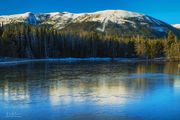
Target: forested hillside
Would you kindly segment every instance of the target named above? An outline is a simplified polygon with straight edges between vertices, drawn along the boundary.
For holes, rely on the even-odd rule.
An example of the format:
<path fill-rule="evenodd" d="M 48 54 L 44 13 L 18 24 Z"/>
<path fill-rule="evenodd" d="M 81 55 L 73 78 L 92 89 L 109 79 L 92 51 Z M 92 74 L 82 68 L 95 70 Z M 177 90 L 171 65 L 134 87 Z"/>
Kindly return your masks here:
<path fill-rule="evenodd" d="M 90 32 L 80 31 L 76 32 L 64 30 L 59 31 L 52 29 L 46 26 L 33 26 L 25 24 L 11 24 L 0 27 L 0 56 L 3 57 L 29 58 L 55 58 L 74 57 L 78 58 L 97 57 L 109 57 L 113 58 L 118 57 L 134 57 L 147 58 L 166 57 L 167 59 L 176 60 L 180 59 L 180 43 L 177 37 L 171 32 L 169 32 L 168 37 L 158 39 L 156 38 L 147 38 L 139 36 L 140 35 L 135 36 L 131 36 L 109 35 L 104 33 Z"/>

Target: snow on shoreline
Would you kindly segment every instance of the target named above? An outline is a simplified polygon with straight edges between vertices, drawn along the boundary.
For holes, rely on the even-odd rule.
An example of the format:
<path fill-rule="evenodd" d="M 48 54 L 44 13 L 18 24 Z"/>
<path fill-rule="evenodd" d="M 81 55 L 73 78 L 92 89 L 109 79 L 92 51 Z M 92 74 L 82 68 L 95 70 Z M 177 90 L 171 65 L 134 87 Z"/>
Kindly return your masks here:
<path fill-rule="evenodd" d="M 126 62 L 135 62 L 148 61 L 152 61 L 152 60 L 143 59 L 135 58 L 55 58 L 39 59 L 34 59 L 18 58 L 7 58 L 9 59 L 4 58 L 2 59 L 0 59 L 0 65 L 12 65 L 23 64 L 35 62 L 54 62 L 52 61 L 56 62 L 60 61 L 61 62 L 69 62 L 84 61 L 111 61 Z M 153 61 L 165 61 L 163 58 L 156 58 L 158 59 L 153 59 Z"/>

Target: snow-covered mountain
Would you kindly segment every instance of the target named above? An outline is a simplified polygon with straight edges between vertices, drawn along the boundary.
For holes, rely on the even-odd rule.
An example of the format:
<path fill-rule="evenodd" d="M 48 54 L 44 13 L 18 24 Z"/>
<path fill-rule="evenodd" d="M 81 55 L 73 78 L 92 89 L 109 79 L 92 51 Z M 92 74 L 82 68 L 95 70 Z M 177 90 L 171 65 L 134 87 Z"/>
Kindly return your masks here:
<path fill-rule="evenodd" d="M 60 30 L 65 30 L 82 31 L 80 30 L 87 31 L 93 31 L 105 33 L 110 34 L 131 35 L 135 35 L 138 34 L 146 36 L 161 36 L 166 35 L 169 30 L 173 31 L 175 34 L 179 34 L 180 36 L 180 31 L 169 25 L 161 21 L 149 16 L 142 14 L 127 11 L 119 10 L 104 10 L 106 11 L 102 11 L 91 13 L 85 13 L 77 14 L 66 12 L 43 13 L 40 13 L 36 14 L 28 12 L 23 14 L 12 15 L 6 16 L 0 16 L 0 23 L 6 24 L 19 23 L 23 23 L 35 25 L 47 25 L 51 27 L 52 28 Z"/>
<path fill-rule="evenodd" d="M 172 26 L 178 29 L 180 29 L 180 24 L 173 24 Z"/>
<path fill-rule="evenodd" d="M 106 11 L 101 11 L 92 13 L 88 13 L 76 14 L 65 12 L 44 13 L 40 14 L 34 14 L 29 12 L 22 14 L 13 15 L 5 16 L 0 16 L 0 22 L 4 24 L 15 23 L 19 22 L 23 22 L 31 24 L 49 24 L 59 29 L 62 29 L 66 25 L 71 23 L 86 22 L 99 22 L 105 24 L 106 24 L 109 22 L 115 23 L 118 24 L 126 24 L 124 23 L 136 24 L 131 20 L 126 20 L 129 18 L 137 18 L 140 20 L 146 20 L 149 22 L 154 23 L 161 24 L 161 22 L 155 19 L 149 17 L 142 14 L 135 13 L 121 10 L 104 10 Z M 147 24 L 142 21 L 141 24 Z"/>
<path fill-rule="evenodd" d="M 36 24 L 37 23 L 37 19 L 33 13 L 27 12 L 28 13 L 20 14 L 5 16 L 0 16 L 0 22 L 4 24 L 16 23 L 20 22 L 25 23 Z"/>

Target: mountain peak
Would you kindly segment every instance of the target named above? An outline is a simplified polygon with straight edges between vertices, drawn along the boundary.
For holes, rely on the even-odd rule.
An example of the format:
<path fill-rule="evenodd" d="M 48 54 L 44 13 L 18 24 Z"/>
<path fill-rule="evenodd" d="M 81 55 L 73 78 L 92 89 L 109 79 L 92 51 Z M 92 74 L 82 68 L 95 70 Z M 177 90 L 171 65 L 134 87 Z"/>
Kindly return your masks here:
<path fill-rule="evenodd" d="M 24 18 L 29 17 L 29 16 L 34 14 L 30 12 L 24 12 L 26 13 L 18 14 L 8 15 L 4 15 L 0 16 L 0 18 L 4 17 L 13 18 L 23 17 Z"/>
<path fill-rule="evenodd" d="M 134 17 L 143 16 L 143 14 L 141 14 L 133 12 L 122 10 L 103 10 L 105 11 L 100 11 L 92 13 L 89 14 L 100 14 L 104 15 L 102 14 L 110 16 L 108 15 L 114 15 L 124 18 L 130 17 Z"/>

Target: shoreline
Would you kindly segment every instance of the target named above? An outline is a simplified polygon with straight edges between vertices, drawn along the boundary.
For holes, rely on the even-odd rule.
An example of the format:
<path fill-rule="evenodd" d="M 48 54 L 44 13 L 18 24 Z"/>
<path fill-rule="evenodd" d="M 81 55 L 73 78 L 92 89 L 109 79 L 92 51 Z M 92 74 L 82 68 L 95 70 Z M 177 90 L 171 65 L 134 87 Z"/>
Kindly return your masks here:
<path fill-rule="evenodd" d="M 33 59 L 25 58 L 0 58 L 0 65 L 15 64 L 21 64 L 33 62 L 46 62 L 59 61 L 66 62 L 70 61 L 68 62 L 79 61 L 110 61 L 125 62 L 125 63 L 128 62 L 166 62 L 168 61 L 164 58 L 147 59 L 137 58 L 100 58 L 96 57 L 98 58 L 49 58 L 37 59 L 31 58 Z"/>

